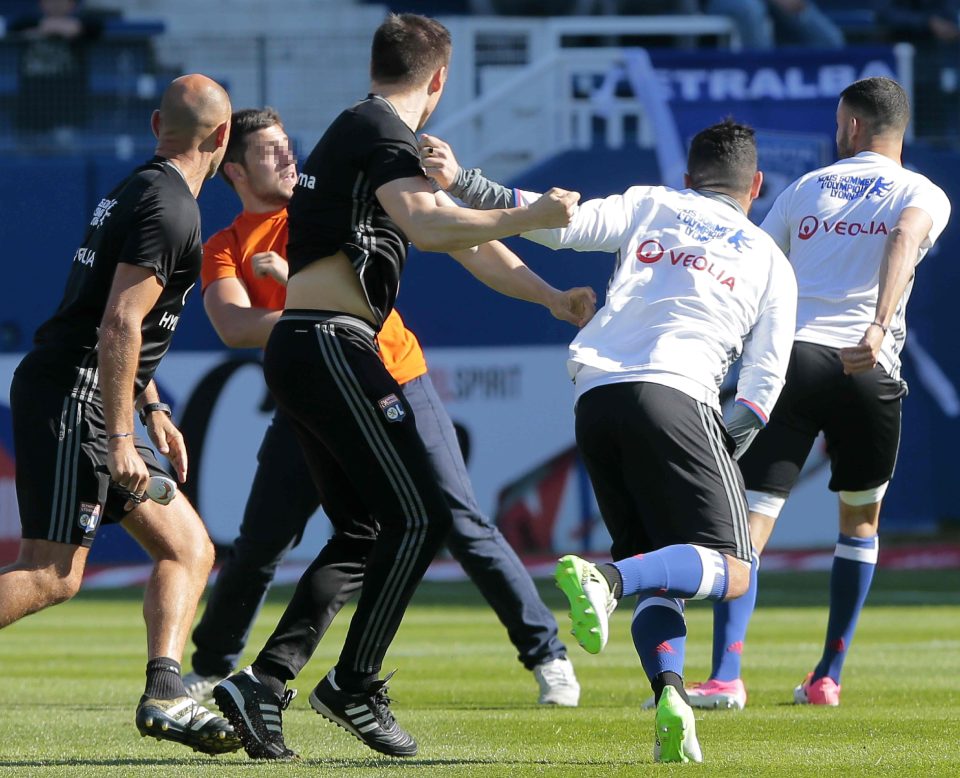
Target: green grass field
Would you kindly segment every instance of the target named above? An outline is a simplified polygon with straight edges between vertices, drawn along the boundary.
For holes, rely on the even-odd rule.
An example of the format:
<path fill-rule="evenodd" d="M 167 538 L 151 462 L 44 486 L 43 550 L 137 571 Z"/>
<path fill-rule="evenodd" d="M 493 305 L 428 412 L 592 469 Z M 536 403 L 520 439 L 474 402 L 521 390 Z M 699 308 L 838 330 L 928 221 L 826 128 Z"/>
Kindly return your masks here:
<path fill-rule="evenodd" d="M 698 730 L 706 765 L 653 765 L 651 757 L 653 714 L 638 707 L 649 691 L 629 636 L 629 606 L 614 614 L 607 651 L 591 657 L 567 640 L 584 692 L 578 709 L 549 709 L 536 705 L 536 683 L 517 661 L 503 629 L 470 584 L 424 584 L 387 659 L 386 669 L 400 668 L 391 686 L 398 718 L 420 741 L 420 756 L 403 762 L 376 756 L 351 737 L 311 712 L 305 697 L 334 661 L 347 623 L 344 612 L 301 677 L 300 692 L 284 719 L 287 742 L 301 753 L 303 762 L 277 765 L 250 761 L 241 753 L 219 758 L 198 756 L 180 746 L 139 737 L 133 722 L 133 709 L 142 690 L 145 643 L 139 591 L 83 594 L 72 602 L 27 619 L 0 634 L 0 774 L 42 776 L 258 776 L 263 775 L 620 776 L 703 770 L 723 776 L 960 776 L 960 572 L 900 573 L 880 571 L 844 673 L 843 705 L 838 710 L 792 706 L 792 688 L 818 659 L 826 617 L 826 575 L 762 574 L 760 602 L 745 656 L 745 676 L 751 697 L 744 713 L 698 713 Z M 703 678 L 709 667 L 710 609 L 699 604 L 689 607 L 688 679 Z M 251 647 L 257 648 L 282 610 L 283 591 L 272 597 L 257 626 Z M 560 593 L 544 584 L 543 593 L 566 631 Z"/>

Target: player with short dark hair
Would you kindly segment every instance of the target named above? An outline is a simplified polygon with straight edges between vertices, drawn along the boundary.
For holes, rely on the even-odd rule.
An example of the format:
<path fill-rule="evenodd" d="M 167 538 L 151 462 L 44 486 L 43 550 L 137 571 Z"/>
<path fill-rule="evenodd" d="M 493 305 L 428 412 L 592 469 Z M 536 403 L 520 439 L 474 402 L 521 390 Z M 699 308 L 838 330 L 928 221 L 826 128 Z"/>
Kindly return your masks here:
<path fill-rule="evenodd" d="M 750 550 L 746 501 L 736 461 L 773 408 L 783 384 L 795 321 L 796 287 L 788 262 L 769 237 L 747 219 L 747 213 L 761 186 L 753 130 L 729 120 L 700 132 L 692 141 L 685 190 L 635 186 L 624 193 L 582 203 L 567 228 L 523 235 L 548 247 L 617 253 L 617 264 L 608 288 L 606 304 L 571 343 L 569 367 L 575 384 L 577 442 L 612 540 L 613 564 L 595 565 L 572 554 L 559 560 L 555 579 L 570 601 L 574 635 L 587 651 L 598 654 L 607 642 L 609 615 L 625 595 L 638 596 L 632 623 L 633 639 L 657 701 L 654 759 L 665 762 L 703 761 L 693 717 L 682 683 L 686 632 L 684 599 L 731 600 L 743 594 L 749 582 Z M 468 203 L 502 204 L 534 201 L 537 195 L 492 184 L 475 171 L 461 172 L 447 145 L 433 136 L 422 136 L 431 153 L 425 163 L 427 173 Z M 720 417 L 719 388 L 728 368 L 742 355 L 735 408 L 726 427 Z"/>
<path fill-rule="evenodd" d="M 229 138 L 230 102 L 221 86 L 199 74 L 173 80 L 151 122 L 158 141 L 155 158 L 138 168 L 98 202 L 71 264 L 64 297 L 55 314 L 37 330 L 34 348 L 18 366 L 11 387 L 18 500 L 23 531 L 18 561 L 0 570 L 0 627 L 72 597 L 79 589 L 88 553 L 101 523 L 118 521 L 153 558 L 154 568 L 144 595 L 148 655 L 146 688 L 136 711 L 136 724 L 141 734 L 182 743 L 207 754 L 237 750 L 241 744 L 227 723 L 187 697 L 180 674 L 179 659 L 213 561 L 213 549 L 199 516 L 181 493 L 168 505 L 142 501 L 149 476 L 166 475 L 149 446 L 133 432 L 135 407 L 157 449 L 169 457 L 181 482 L 187 477 L 187 455 L 181 435 L 159 397 L 153 375 L 169 346 L 187 297 L 197 280 L 201 263 L 200 218 L 196 198 L 204 181 L 214 175 Z"/>
<path fill-rule="evenodd" d="M 796 703 L 835 706 L 840 703 L 840 675 L 877 563 L 879 517 L 882 498 L 893 474 L 899 445 L 901 403 L 907 388 L 900 376 L 900 354 L 906 338 L 905 310 L 917 267 L 947 224 L 951 206 L 944 192 L 922 175 L 901 167 L 902 145 L 909 115 L 908 97 L 896 81 L 881 77 L 859 80 L 842 91 L 837 110 L 837 162 L 800 177 L 779 196 L 761 226 L 787 254 L 796 272 L 799 290 L 797 329 L 785 389 L 766 428 L 741 462 L 749 500 L 754 557 L 750 591 L 739 601 L 715 605 L 713 663 L 709 681 L 690 690 L 691 703 L 700 707 L 743 708 L 747 694 L 741 678 L 741 655 L 756 596 L 756 569 L 775 522 L 800 473 L 817 436 L 823 431 L 831 464 L 830 489 L 839 495 L 839 531 L 832 568 L 827 633 L 821 660 L 793 692 Z"/>
<path fill-rule="evenodd" d="M 240 165 L 241 170 L 245 170 L 245 162 L 250 146 L 251 136 L 255 136 L 262 131 L 270 128 L 283 126 L 278 113 L 275 109 L 267 107 L 262 109 L 246 109 L 234 112 L 232 116 L 231 127 L 231 136 L 219 172 L 224 181 L 236 191 L 236 187 L 233 177 L 226 173 L 226 164 Z M 292 155 L 292 151 L 288 147 L 286 150 Z"/>
<path fill-rule="evenodd" d="M 450 45 L 441 24 L 417 15 L 391 15 L 374 36 L 377 63 L 393 63 L 385 81 L 373 79 L 369 96 L 336 117 L 303 165 L 289 208 L 288 277 L 284 312 L 271 334 L 264 355 L 264 374 L 274 399 L 293 425 L 320 488 L 353 506 L 351 526 L 341 527 L 302 579 L 281 621 L 252 667 L 225 680 L 213 691 L 218 704 L 248 744 L 280 736 L 279 720 L 272 712 L 286 700 L 285 684 L 301 670 L 317 644 L 317 597 L 307 584 L 315 566 L 353 565 L 363 555 L 362 590 L 338 662 L 309 696 L 314 709 L 376 750 L 392 756 L 414 756 L 417 742 L 395 722 L 380 669 L 410 598 L 450 528 L 452 516 L 415 422 L 413 409 L 379 357 L 375 336 L 393 310 L 410 240 L 422 249 L 453 253 L 474 274 L 501 292 L 550 306 L 582 310 L 571 318 L 587 319 L 593 307 L 593 291 L 581 289 L 562 294 L 545 283 L 502 245 L 489 241 L 531 229 L 567 224 L 579 195 L 555 189 L 535 205 L 486 212 L 459 207 L 431 186 L 423 172 L 415 134 L 434 112 L 446 81 Z M 261 714 L 263 705 L 272 706 L 269 722 Z"/>
<path fill-rule="evenodd" d="M 573 706 L 579 701 L 579 687 L 552 615 L 540 599 L 528 572 L 497 528 L 477 505 L 452 423 L 433 386 L 420 345 L 394 309 L 377 336 L 382 359 L 415 412 L 416 424 L 454 517 L 446 544 L 499 615 L 523 663 L 540 683 L 540 703 Z M 249 109 L 235 112 L 226 156 L 220 172 L 232 183 L 244 209 L 229 227 L 210 237 L 204 248 L 203 299 L 209 318 L 228 347 L 263 347 L 285 303 L 287 218 L 286 207 L 297 179 L 295 159 L 280 119 L 274 111 Z M 306 524 L 322 502 L 336 529 L 350 526 L 352 505 L 336 504 L 337 488 L 324 497 L 315 485 L 290 422 L 282 412 L 275 413 L 257 454 L 258 465 L 238 536 L 218 574 L 201 621 L 194 631 L 193 672 L 183 678 L 189 694 L 204 703 L 217 684 L 233 672 L 277 567 L 288 550 L 299 543 Z M 360 588 L 367 549 L 360 544 L 356 565 L 314 566 L 308 580 L 312 591 L 318 593 L 316 635 L 319 640 L 348 597 Z M 250 745 L 248 753 L 267 758 L 288 754 L 278 737 Z"/>

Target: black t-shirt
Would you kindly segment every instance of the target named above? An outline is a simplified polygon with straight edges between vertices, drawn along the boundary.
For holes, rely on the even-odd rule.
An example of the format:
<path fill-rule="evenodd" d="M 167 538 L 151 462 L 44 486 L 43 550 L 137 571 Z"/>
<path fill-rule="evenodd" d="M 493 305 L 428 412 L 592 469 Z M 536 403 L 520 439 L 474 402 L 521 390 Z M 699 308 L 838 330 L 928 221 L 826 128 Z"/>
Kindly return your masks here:
<path fill-rule="evenodd" d="M 188 294 L 198 280 L 202 259 L 199 207 L 184 178 L 173 165 L 158 157 L 138 168 L 98 203 L 91 217 L 83 243 L 74 253 L 63 299 L 55 314 L 36 331 L 35 342 L 38 348 L 68 352 L 66 359 L 71 365 L 79 365 L 84 356 L 97 347 L 98 332 L 118 264 L 123 263 L 151 269 L 163 287 L 159 299 L 143 321 L 142 342 L 135 390 L 140 393 L 153 376 L 159 362 L 168 349 Z"/>
<path fill-rule="evenodd" d="M 289 228 L 287 255 L 291 277 L 314 261 L 343 251 L 352 262 L 379 328 L 394 306 L 407 250 L 407 239 L 400 227 L 389 218 L 374 194 L 379 187 L 397 179 L 423 176 L 415 134 L 400 118 L 391 104 L 382 97 L 371 95 L 338 116 L 323 135 L 304 164 L 288 210 Z"/>

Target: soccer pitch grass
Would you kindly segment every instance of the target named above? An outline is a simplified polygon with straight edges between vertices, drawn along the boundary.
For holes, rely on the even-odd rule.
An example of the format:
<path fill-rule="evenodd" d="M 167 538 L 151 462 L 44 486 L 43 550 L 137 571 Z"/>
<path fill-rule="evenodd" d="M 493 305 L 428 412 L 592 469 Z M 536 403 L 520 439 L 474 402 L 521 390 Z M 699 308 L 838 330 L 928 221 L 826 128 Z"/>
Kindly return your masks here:
<path fill-rule="evenodd" d="M 351 610 L 342 613 L 297 684 L 301 694 L 284 716 L 286 741 L 304 757 L 298 764 L 272 764 L 248 760 L 242 752 L 224 757 L 199 756 L 179 745 L 139 737 L 133 722 L 134 707 L 142 690 L 145 642 L 139 590 L 83 593 L 72 602 L 31 617 L 0 633 L 0 775 L 59 776 L 374 776 L 633 776 L 685 771 L 727 776 L 957 776 L 960 764 L 960 572 L 901 573 L 880 570 L 845 670 L 842 707 L 833 709 L 793 706 L 791 691 L 818 659 L 826 618 L 826 574 L 761 574 L 760 601 L 745 655 L 745 677 L 751 697 L 745 712 L 697 712 L 698 732 L 705 756 L 705 765 L 654 765 L 651 757 L 653 714 L 638 707 L 649 692 L 629 635 L 631 609 L 626 601 L 612 619 L 610 644 L 600 656 L 590 656 L 566 639 L 583 689 L 581 708 L 561 709 L 536 705 L 536 681 L 520 665 L 495 616 L 469 583 L 427 583 L 419 591 L 387 659 L 385 669 L 400 668 L 390 687 L 398 720 L 420 741 L 420 756 L 405 761 L 379 757 L 350 736 L 313 713 L 305 698 L 335 660 Z M 702 679 L 710 667 L 710 606 L 689 606 L 688 679 Z M 286 591 L 274 594 L 259 620 L 250 646 L 257 649 L 280 614 Z M 545 582 L 541 590 L 567 632 L 564 602 L 558 591 Z"/>

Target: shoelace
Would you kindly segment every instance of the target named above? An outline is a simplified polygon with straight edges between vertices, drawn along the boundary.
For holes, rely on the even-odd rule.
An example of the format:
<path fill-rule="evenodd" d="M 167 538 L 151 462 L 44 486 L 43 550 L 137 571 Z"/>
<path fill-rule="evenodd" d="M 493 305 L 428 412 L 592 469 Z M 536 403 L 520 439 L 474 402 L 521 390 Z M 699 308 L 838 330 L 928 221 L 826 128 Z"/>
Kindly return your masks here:
<path fill-rule="evenodd" d="M 377 718 L 381 720 L 382 725 L 388 727 L 394 724 L 395 720 L 389 706 L 392 701 L 387 692 L 386 681 L 382 681 L 380 686 L 374 692 L 371 686 L 372 693 L 370 697 L 372 709 L 376 712 Z"/>

